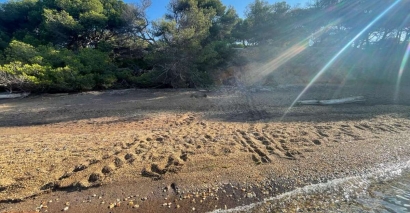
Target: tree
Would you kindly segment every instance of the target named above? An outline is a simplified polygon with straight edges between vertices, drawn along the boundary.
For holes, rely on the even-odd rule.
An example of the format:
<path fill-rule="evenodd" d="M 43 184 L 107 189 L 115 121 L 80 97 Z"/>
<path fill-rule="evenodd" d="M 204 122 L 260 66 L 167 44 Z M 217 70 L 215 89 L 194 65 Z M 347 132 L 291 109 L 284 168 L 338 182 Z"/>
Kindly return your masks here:
<path fill-rule="evenodd" d="M 173 87 L 194 87 L 203 86 L 211 83 L 210 74 L 217 67 L 222 65 L 232 54 L 229 47 L 229 41 L 233 27 L 236 23 L 237 17 L 236 12 L 231 8 L 226 9 L 219 0 L 173 0 L 169 6 L 169 14 L 163 19 L 153 23 L 154 29 L 154 34 L 158 39 L 158 43 L 154 46 L 155 50 L 154 58 L 155 71 L 159 73 L 159 80 Z"/>
<path fill-rule="evenodd" d="M 39 85 L 39 81 L 36 76 L 44 74 L 44 68 L 39 65 L 24 65 L 20 62 L 12 62 L 14 63 L 7 64 L 3 66 L 0 66 L 0 86 L 5 87 L 11 94 L 15 88 L 16 89 L 24 91 L 27 90 L 31 90 Z"/>
<path fill-rule="evenodd" d="M 255 0 L 254 2 L 248 5 L 246 13 L 246 18 L 242 21 L 237 24 L 234 31 L 236 38 L 244 44 L 257 45 L 264 45 L 269 43 L 278 42 L 285 43 L 283 40 L 289 37 L 289 33 L 291 30 L 292 25 L 289 21 L 290 7 L 286 2 L 278 2 L 273 4 L 269 4 L 268 2 L 260 0 Z"/>
<path fill-rule="evenodd" d="M 17 88 L 16 87 L 21 89 L 23 86 L 25 84 L 29 82 L 27 78 L 24 75 L 16 74 L 15 73 L 10 71 L 9 67 L 4 67 L 0 67 L 0 86 L 3 87 L 4 87 L 11 93 L 13 92 L 13 88 Z"/>

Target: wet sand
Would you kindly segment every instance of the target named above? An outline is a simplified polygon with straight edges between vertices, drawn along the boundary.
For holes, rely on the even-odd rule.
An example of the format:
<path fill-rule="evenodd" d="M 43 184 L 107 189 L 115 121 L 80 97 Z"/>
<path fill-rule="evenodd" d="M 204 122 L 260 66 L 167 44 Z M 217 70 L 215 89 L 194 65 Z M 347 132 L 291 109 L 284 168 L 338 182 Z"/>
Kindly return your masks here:
<path fill-rule="evenodd" d="M 203 212 L 234 207 L 260 201 L 264 198 L 273 196 L 310 184 L 370 172 L 384 163 L 396 163 L 406 161 L 410 155 L 410 132 L 410 90 L 404 87 L 398 101 L 393 101 L 394 88 L 368 85 L 339 87 L 329 86 L 314 86 L 301 99 L 327 99 L 362 95 L 367 99 L 365 103 L 334 106 L 297 106 L 281 121 L 282 115 L 303 88 L 299 86 L 255 89 L 224 88 L 205 93 L 191 90 L 137 90 L 94 92 L 60 96 L 50 95 L 33 96 L 25 99 L 0 101 L 0 139 L 2 146 L 0 153 L 0 212 L 32 211 L 51 212 L 61 211 L 66 207 L 69 212 L 186 212 L 192 211 Z"/>

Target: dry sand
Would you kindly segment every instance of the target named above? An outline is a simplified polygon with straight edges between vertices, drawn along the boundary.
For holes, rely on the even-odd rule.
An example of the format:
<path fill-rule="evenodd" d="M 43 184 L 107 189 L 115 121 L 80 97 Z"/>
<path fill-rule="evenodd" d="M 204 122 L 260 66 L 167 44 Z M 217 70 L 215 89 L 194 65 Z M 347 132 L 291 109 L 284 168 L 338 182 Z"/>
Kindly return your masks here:
<path fill-rule="evenodd" d="M 33 96 L 25 99 L 0 101 L 0 212 L 62 211 L 67 206 L 68 212 L 170 212 L 207 211 L 230 208 L 255 202 L 305 185 L 368 172 L 382 164 L 407 161 L 410 155 L 410 101 L 409 88 L 403 88 L 399 101 L 393 102 L 394 87 L 356 86 L 315 86 L 304 95 L 302 99 L 326 99 L 362 95 L 366 97 L 366 103 L 335 106 L 295 106 L 283 120 L 279 119 L 303 87 L 296 86 L 266 90 L 225 88 L 206 93 L 208 97 L 203 97 L 203 93 L 190 90 L 137 90 L 93 92 L 60 96 L 50 95 Z M 110 204 L 121 203 L 118 207 L 109 208 Z"/>

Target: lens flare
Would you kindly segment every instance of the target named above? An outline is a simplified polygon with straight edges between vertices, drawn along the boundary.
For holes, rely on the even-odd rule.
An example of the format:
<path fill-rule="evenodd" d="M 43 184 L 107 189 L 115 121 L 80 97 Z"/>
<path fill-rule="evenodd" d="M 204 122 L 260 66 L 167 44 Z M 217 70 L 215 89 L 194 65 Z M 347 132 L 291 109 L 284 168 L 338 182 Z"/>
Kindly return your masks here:
<path fill-rule="evenodd" d="M 287 50 L 282 54 L 269 62 L 260 68 L 256 71 L 255 79 L 254 81 L 256 82 L 264 78 L 272 72 L 276 70 L 291 59 L 300 53 L 308 47 L 308 41 L 305 40 L 293 46 Z"/>
<path fill-rule="evenodd" d="M 309 45 L 309 41 L 314 38 L 319 36 L 325 32 L 328 27 L 332 26 L 337 24 L 340 20 L 338 20 L 338 21 L 330 23 L 326 26 L 321 29 L 310 36 L 289 48 L 283 53 L 277 57 L 267 63 L 261 67 L 254 71 L 255 72 L 253 81 L 256 82 L 264 78 L 273 72 L 293 58 L 297 55 L 305 50 Z"/>
<path fill-rule="evenodd" d="M 399 97 L 400 88 L 401 80 L 403 73 L 408 61 L 410 54 L 410 42 L 409 42 L 400 67 L 398 75 L 396 84 L 396 88 L 395 92 L 394 101 L 397 101 Z"/>
<path fill-rule="evenodd" d="M 372 21 L 361 31 L 350 41 L 325 65 L 313 78 L 297 97 L 286 111 L 282 117 L 281 120 L 283 120 L 286 116 L 300 99 L 313 84 L 319 79 L 340 56 L 348 48 L 361 36 L 371 27 L 376 23 L 383 17 L 391 10 L 400 2 L 400 0 L 396 0 L 396 1 L 380 14 Z"/>

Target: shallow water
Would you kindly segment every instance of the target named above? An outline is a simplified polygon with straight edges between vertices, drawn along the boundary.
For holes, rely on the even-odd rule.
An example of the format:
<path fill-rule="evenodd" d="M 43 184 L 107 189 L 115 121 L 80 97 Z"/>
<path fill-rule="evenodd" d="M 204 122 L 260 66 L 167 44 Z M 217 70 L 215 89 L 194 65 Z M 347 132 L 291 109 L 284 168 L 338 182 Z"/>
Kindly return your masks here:
<path fill-rule="evenodd" d="M 410 212 L 410 171 L 406 170 L 401 175 L 390 180 L 377 182 L 371 184 L 367 191 L 367 195 L 354 200 L 347 204 L 343 209 L 360 212 L 366 211 L 367 212 L 384 212 L 388 213 L 395 212 Z"/>
<path fill-rule="evenodd" d="M 223 211 L 215 211 L 218 212 L 297 212 L 317 212 L 342 213 L 346 212 L 359 213 L 401 213 L 410 212 L 410 161 L 402 164 L 383 167 L 370 174 L 365 175 L 334 180 L 329 182 L 311 185 L 274 197 L 267 199 L 262 202 Z"/>

